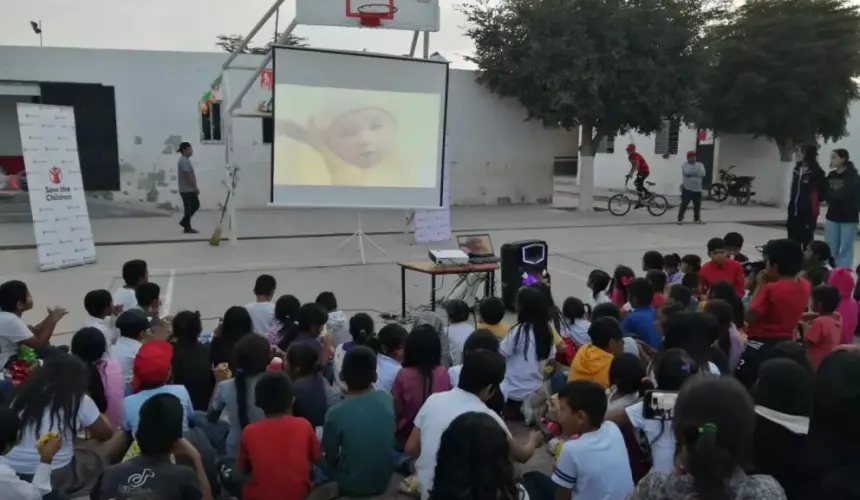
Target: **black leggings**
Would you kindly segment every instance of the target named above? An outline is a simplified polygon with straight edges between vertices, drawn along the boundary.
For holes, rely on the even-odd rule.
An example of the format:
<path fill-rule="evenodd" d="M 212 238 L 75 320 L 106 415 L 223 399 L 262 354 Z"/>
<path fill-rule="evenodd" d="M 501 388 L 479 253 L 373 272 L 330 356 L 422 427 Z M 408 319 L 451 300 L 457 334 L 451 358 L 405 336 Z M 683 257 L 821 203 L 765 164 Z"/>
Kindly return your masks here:
<path fill-rule="evenodd" d="M 805 249 L 814 238 L 814 232 L 818 222 L 811 216 L 798 216 L 790 214 L 786 222 L 787 238 L 797 242 Z"/>
<path fill-rule="evenodd" d="M 639 171 L 634 180 L 634 185 L 637 191 L 645 195 L 651 194 L 644 185 L 645 181 L 649 176 L 651 172 L 643 172 Z"/>

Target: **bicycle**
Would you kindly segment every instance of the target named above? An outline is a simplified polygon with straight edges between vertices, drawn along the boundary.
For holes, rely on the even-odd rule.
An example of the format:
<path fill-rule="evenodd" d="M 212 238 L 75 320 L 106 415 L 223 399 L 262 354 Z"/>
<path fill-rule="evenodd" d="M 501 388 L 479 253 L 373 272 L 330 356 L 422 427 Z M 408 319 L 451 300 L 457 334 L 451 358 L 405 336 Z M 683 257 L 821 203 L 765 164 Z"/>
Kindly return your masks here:
<path fill-rule="evenodd" d="M 636 189 L 631 190 L 627 188 L 630 178 L 629 176 L 625 178 L 625 186 L 626 192 L 617 194 L 609 198 L 608 203 L 608 208 L 611 214 L 618 216 L 625 216 L 631 209 L 647 208 L 648 212 L 653 216 L 662 216 L 668 211 L 669 207 L 668 201 L 663 195 L 649 192 L 643 192 Z M 656 186 L 655 182 L 647 181 L 643 183 L 647 186 Z M 630 193 L 636 193 L 636 200 L 631 199 Z"/>

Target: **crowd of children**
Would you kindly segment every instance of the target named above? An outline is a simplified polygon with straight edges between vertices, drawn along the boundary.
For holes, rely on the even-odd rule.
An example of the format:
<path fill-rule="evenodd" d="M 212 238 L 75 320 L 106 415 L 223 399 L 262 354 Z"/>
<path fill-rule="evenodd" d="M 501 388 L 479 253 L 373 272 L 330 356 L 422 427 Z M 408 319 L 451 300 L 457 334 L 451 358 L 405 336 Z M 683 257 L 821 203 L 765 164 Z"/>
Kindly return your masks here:
<path fill-rule="evenodd" d="M 457 299 L 445 304 L 446 318 L 419 316 L 409 328 L 394 323 L 378 327 L 368 314 L 345 315 L 330 291 L 305 304 L 291 294 L 278 297 L 275 277 L 258 277 L 250 304 L 228 308 L 213 334 L 204 334 L 199 312 L 181 311 L 171 318 L 160 318 L 159 287 L 150 281 L 145 261 L 127 261 L 122 270 L 125 286 L 114 293 L 97 289 L 83 297 L 88 320 L 72 339 L 70 353 L 50 346 L 52 330 L 67 311 L 55 308 L 35 327 L 26 326 L 21 315 L 34 306 L 26 284 L 16 280 L 0 284 L 0 362 L 15 364 L 25 348 L 37 348 L 42 360 L 18 386 L 3 385 L 4 404 L 0 409 L 0 490 L 4 499 L 134 498 L 187 500 L 237 497 L 246 500 L 302 500 L 315 488 L 332 488 L 332 497 L 372 497 L 386 492 L 396 472 L 404 475 L 400 490 L 427 500 L 557 500 L 776 499 L 860 498 L 858 438 L 860 355 L 852 345 L 860 314 L 860 290 L 850 269 L 835 268 L 827 244 L 813 241 L 805 251 L 792 240 L 771 240 L 762 250 L 763 260 L 752 263 L 742 252 L 743 236 L 732 233 L 707 241 L 707 262 L 694 255 L 644 253 L 640 274 L 626 266 L 590 273 L 588 298 L 568 297 L 557 307 L 547 282 L 522 287 L 517 294 L 515 323 L 505 323 L 505 305 L 496 297 L 485 298 L 473 309 Z M 518 466 L 545 448 L 554 456 L 555 470 L 520 473 Z M 509 425 L 520 419 L 533 429 L 524 439 L 514 438 Z"/>

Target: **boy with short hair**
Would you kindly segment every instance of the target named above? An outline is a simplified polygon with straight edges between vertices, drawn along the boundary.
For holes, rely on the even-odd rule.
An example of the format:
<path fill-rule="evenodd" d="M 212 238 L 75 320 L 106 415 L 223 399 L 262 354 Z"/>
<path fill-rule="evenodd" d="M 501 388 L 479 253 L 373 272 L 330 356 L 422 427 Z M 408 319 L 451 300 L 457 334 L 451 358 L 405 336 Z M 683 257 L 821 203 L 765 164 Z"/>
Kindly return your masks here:
<path fill-rule="evenodd" d="M 499 339 L 504 338 L 510 330 L 511 325 L 503 321 L 506 313 L 504 302 L 498 297 L 493 296 L 483 299 L 479 304 L 478 309 L 481 321 L 477 326 L 476 330 L 486 329 L 492 332 Z"/>
<path fill-rule="evenodd" d="M 105 336 L 106 344 L 109 347 L 116 343 L 119 334 L 114 325 L 115 319 L 114 314 L 113 298 L 108 290 L 92 290 L 85 295 L 84 300 L 84 306 L 89 316 L 83 322 L 83 327 L 93 327 L 99 330 Z"/>
<path fill-rule="evenodd" d="M 632 309 L 623 320 L 621 327 L 624 333 L 643 341 L 653 348 L 659 348 L 662 339 L 655 325 L 655 309 L 652 305 L 654 293 L 652 284 L 646 278 L 636 278 L 629 282 L 627 289 L 628 300 Z"/>
<path fill-rule="evenodd" d="M 59 307 L 49 308 L 47 317 L 37 325 L 30 327 L 22 319 L 23 313 L 33 308 L 33 300 L 27 286 L 23 281 L 11 280 L 0 285 L 0 369 L 4 368 L 11 356 L 17 354 L 20 344 L 37 350 L 48 345 L 58 322 L 68 313 L 65 309 Z"/>
<path fill-rule="evenodd" d="M 601 317 L 592 322 L 589 328 L 588 333 L 591 339 L 591 343 L 583 345 L 577 352 L 571 365 L 568 381 L 583 380 L 589 380 L 597 383 L 606 388 L 610 387 L 609 372 L 614 357 L 622 353 L 624 349 L 623 335 L 621 327 L 615 319 L 608 317 Z"/>
<path fill-rule="evenodd" d="M 744 238 L 740 233 L 734 232 L 728 232 L 724 239 L 730 259 L 742 263 L 749 261 L 748 257 L 741 252 L 744 242 Z"/>
<path fill-rule="evenodd" d="M 158 315 L 161 306 L 160 299 L 160 286 L 151 282 L 147 282 L 138 286 L 135 290 L 135 295 L 137 302 L 137 308 L 142 310 L 149 315 Z"/>
<path fill-rule="evenodd" d="M 703 265 L 701 269 L 698 273 L 701 281 L 701 293 L 706 295 L 711 285 L 719 281 L 725 281 L 732 284 L 738 297 L 743 297 L 745 294 L 745 281 L 742 264 L 730 258 L 726 242 L 722 239 L 718 238 L 712 238 L 707 245 L 708 254 L 711 260 Z"/>
<path fill-rule="evenodd" d="M 275 316 L 275 305 L 272 301 L 276 292 L 277 284 L 275 278 L 268 274 L 264 274 L 257 277 L 254 287 L 253 292 L 256 297 L 255 301 L 244 305 L 250 315 L 255 333 L 265 335 L 270 331 L 274 329 Z"/>
<path fill-rule="evenodd" d="M 293 392 L 289 377 L 282 371 L 270 371 L 261 375 L 254 389 L 255 403 L 265 413 L 265 418 L 250 424 L 243 430 L 237 462 L 237 467 L 250 476 L 243 489 L 243 498 L 250 500 L 303 500 L 312 489 L 312 476 L 313 466 L 321 457 L 319 444 L 313 428 L 307 419 L 292 416 Z"/>
<path fill-rule="evenodd" d="M 661 306 L 665 301 L 665 293 L 667 281 L 667 276 L 664 271 L 654 269 L 647 272 L 645 278 L 651 283 L 654 292 L 651 304 L 655 309 Z"/>
<path fill-rule="evenodd" d="M 140 450 L 139 455 L 119 464 L 107 468 L 90 496 L 93 500 L 118 498 L 135 493 L 153 493 L 163 500 L 212 500 L 212 494 L 200 454 L 192 444 L 182 437 L 184 417 L 182 405 L 174 395 L 164 393 L 151 396 L 139 409 L 140 418 L 135 437 Z M 171 454 L 183 455 L 190 460 L 192 467 L 172 463 Z"/>
<path fill-rule="evenodd" d="M 622 500 L 635 489 L 623 435 L 615 423 L 603 420 L 608 406 L 604 388 L 592 381 L 581 380 L 568 383 L 558 394 L 559 407 L 558 418 L 566 435 L 580 435 L 577 439 L 568 440 L 562 445 L 551 479 L 556 485 L 556 499 L 567 498 L 575 500 Z"/>
<path fill-rule="evenodd" d="M 659 252 L 654 250 L 645 252 L 642 258 L 642 270 L 647 273 L 649 271 L 654 270 L 658 270 L 663 271 L 664 263 L 664 256 Z"/>
<path fill-rule="evenodd" d="M 151 334 L 152 322 L 141 309 L 131 309 L 120 314 L 117 319 L 115 325 L 120 335 L 116 342 L 110 349 L 110 355 L 121 367 L 127 394 L 131 394 L 130 385 L 132 380 L 134 361 L 137 354 L 141 348 L 145 339 Z"/>
<path fill-rule="evenodd" d="M 340 496 L 361 497 L 381 495 L 386 491 L 395 469 L 395 462 L 393 454 L 395 443 L 395 431 L 393 398 L 388 392 L 375 390 L 376 372 L 376 355 L 369 347 L 356 346 L 346 352 L 341 371 L 338 375 L 348 388 L 343 401 L 330 408 L 326 414 L 321 447 L 327 468 L 326 473 L 338 484 Z"/>
<path fill-rule="evenodd" d="M 113 303 L 122 307 L 121 311 L 126 311 L 136 307 L 138 303 L 135 293 L 135 289 L 140 285 L 148 281 L 148 269 L 147 264 L 144 260 L 138 259 L 134 259 L 124 263 L 122 267 L 122 276 L 124 285 L 114 292 L 113 299 Z"/>

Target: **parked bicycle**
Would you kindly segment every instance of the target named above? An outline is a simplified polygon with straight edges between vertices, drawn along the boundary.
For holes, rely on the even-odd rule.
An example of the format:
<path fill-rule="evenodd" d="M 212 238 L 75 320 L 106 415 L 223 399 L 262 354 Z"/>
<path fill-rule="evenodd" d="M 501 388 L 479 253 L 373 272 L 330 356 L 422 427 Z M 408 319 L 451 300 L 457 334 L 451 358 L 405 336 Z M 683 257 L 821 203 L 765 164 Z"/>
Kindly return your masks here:
<path fill-rule="evenodd" d="M 629 176 L 625 178 L 625 186 L 626 192 L 617 194 L 609 198 L 608 203 L 608 208 L 611 213 L 616 216 L 624 216 L 632 209 L 647 208 L 648 212 L 653 216 L 661 216 L 666 213 L 669 207 L 669 203 L 665 196 L 648 191 L 640 191 L 636 189 L 628 189 L 630 178 Z M 652 187 L 656 183 L 645 181 L 645 186 Z M 634 199 L 632 194 L 636 194 Z"/>
<path fill-rule="evenodd" d="M 730 172 L 735 168 L 735 164 L 725 169 L 720 169 L 718 176 L 719 182 L 712 184 L 708 192 L 710 199 L 718 202 L 722 202 L 729 198 L 733 198 L 738 205 L 746 205 L 756 193 L 752 191 L 752 182 L 755 177 L 751 176 L 738 176 Z"/>

